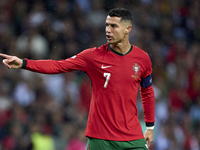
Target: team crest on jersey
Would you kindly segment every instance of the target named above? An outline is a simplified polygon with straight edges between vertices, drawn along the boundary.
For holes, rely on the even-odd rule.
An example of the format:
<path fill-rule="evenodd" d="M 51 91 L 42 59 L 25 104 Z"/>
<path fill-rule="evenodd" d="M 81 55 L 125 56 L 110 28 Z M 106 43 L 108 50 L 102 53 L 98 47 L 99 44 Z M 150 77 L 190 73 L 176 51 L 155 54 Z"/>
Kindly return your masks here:
<path fill-rule="evenodd" d="M 140 65 L 139 67 L 138 63 L 134 63 L 133 68 L 134 72 L 135 70 L 135 75 L 138 75 L 138 73 L 140 70 Z"/>
<path fill-rule="evenodd" d="M 140 65 L 139 67 L 138 63 L 134 63 L 134 65 L 132 66 L 135 73 L 134 75 L 130 75 L 135 79 L 139 79 L 140 77 L 138 73 L 140 70 Z"/>

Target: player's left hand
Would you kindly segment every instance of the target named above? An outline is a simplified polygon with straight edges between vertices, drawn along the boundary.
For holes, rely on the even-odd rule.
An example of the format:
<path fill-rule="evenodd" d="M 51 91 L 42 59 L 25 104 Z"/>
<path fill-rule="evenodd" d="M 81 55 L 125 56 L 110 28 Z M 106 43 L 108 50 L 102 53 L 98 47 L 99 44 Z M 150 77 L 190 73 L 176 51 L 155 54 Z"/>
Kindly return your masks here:
<path fill-rule="evenodd" d="M 153 132 L 153 130 L 151 129 L 147 129 L 144 134 L 144 137 L 147 143 L 148 148 L 150 148 L 150 146 L 154 139 Z"/>

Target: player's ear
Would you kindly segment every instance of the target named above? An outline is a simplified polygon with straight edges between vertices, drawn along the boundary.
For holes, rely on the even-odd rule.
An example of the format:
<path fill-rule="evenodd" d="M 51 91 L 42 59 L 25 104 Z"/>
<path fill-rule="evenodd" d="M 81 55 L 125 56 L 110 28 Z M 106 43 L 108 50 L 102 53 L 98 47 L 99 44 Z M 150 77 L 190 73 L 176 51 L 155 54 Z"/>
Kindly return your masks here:
<path fill-rule="evenodd" d="M 132 26 L 128 25 L 125 30 L 125 33 L 128 34 L 129 34 L 132 29 Z"/>

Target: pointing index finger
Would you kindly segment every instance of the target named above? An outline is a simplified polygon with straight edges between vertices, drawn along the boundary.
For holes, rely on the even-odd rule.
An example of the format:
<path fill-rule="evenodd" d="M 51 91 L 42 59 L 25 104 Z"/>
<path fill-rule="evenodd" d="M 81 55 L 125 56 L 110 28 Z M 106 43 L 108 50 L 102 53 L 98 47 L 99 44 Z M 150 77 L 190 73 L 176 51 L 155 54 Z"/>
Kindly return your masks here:
<path fill-rule="evenodd" d="M 0 57 L 1 56 L 8 59 L 9 57 L 10 59 L 10 56 L 5 54 L 0 53 Z"/>

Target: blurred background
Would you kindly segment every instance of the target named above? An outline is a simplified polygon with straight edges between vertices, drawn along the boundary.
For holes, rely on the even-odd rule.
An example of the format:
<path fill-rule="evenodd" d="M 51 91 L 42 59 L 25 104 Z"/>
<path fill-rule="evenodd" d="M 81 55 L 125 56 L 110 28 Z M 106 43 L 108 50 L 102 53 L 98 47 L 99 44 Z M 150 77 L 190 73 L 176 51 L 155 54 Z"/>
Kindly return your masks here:
<path fill-rule="evenodd" d="M 105 20 L 109 9 L 116 7 L 124 7 L 131 11 L 134 25 L 130 37 L 131 43 L 147 52 L 151 58 L 153 66 L 153 84 L 155 92 L 156 112 L 155 139 L 151 148 L 153 150 L 200 150 L 200 35 L 200 0 L 194 0 L 96 0 L 0 0 L 0 52 L 17 56 L 21 58 L 38 59 L 54 59 L 56 60 L 65 59 L 78 53 L 85 49 L 99 46 L 106 43 L 105 32 Z M 88 77 L 85 73 L 78 71 L 56 75 L 44 75 L 23 70 L 8 69 L 0 62 L 0 150 L 85 150 L 87 140 L 84 136 L 85 125 L 86 126 L 91 93 L 90 81 Z M 140 98 L 138 95 L 138 110 L 139 118 L 144 131 L 145 129 L 142 106 Z"/>

